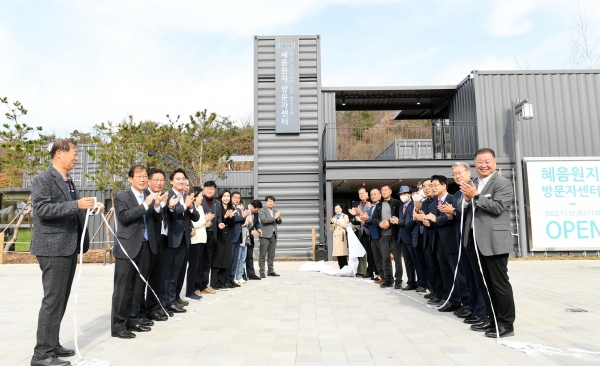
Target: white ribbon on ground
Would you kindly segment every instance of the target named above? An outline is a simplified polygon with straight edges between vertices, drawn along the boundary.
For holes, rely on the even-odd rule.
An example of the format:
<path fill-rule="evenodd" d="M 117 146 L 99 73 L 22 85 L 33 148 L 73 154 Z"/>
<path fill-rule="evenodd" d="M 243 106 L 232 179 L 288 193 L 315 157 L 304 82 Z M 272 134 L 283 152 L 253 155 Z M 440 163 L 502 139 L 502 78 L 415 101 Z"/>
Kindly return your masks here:
<path fill-rule="evenodd" d="M 360 241 L 354 233 L 350 225 L 346 228 L 348 241 L 349 257 L 348 265 L 340 269 L 326 265 L 324 261 L 304 263 L 300 268 L 299 271 L 313 271 L 318 272 L 332 276 L 351 277 L 355 277 L 359 262 L 359 258 L 364 256 L 366 252 Z"/>

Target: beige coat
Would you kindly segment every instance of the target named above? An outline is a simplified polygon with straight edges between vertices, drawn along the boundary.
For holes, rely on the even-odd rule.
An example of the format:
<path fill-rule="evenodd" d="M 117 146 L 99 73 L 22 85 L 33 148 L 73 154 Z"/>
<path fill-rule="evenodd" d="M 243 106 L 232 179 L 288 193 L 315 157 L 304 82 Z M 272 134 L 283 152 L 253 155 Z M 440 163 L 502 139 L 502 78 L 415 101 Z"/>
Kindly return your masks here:
<path fill-rule="evenodd" d="M 331 229 L 333 233 L 333 249 L 332 256 L 336 257 L 339 256 L 347 256 L 349 255 L 347 235 L 346 228 L 349 224 L 349 219 L 346 214 L 342 214 L 340 219 L 331 224 Z"/>

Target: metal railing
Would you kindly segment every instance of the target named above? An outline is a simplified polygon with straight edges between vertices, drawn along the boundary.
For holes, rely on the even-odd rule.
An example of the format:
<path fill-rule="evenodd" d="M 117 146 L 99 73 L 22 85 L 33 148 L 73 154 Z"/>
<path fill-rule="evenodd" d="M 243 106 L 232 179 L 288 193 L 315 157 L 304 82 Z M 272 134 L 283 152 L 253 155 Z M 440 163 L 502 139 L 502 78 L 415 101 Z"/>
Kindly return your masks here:
<path fill-rule="evenodd" d="M 433 159 L 456 159 L 471 158 L 478 147 L 477 136 L 477 127 L 476 122 L 453 122 L 447 121 L 410 121 L 402 123 L 391 123 L 386 126 L 371 124 L 342 124 L 326 126 L 323 138 L 325 145 L 326 160 L 401 160 L 410 159 L 414 160 Z"/>

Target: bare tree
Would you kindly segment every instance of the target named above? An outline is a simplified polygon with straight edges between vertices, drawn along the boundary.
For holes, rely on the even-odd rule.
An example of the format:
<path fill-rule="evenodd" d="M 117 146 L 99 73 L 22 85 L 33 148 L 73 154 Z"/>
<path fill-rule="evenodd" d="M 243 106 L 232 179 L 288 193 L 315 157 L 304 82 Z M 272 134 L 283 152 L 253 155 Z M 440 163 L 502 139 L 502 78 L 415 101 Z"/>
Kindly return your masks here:
<path fill-rule="evenodd" d="M 517 55 L 513 55 L 517 66 L 519 70 L 530 70 L 530 62 L 526 58 L 522 58 L 520 59 Z"/>
<path fill-rule="evenodd" d="M 596 32 L 593 20 L 594 8 L 589 2 L 584 6 L 578 1 L 573 3 L 573 10 L 572 15 L 574 24 L 570 29 L 571 45 L 567 62 L 567 67 L 571 68 L 588 69 L 595 69 L 600 67 L 600 53 L 597 48 L 600 41 L 600 36 Z"/>

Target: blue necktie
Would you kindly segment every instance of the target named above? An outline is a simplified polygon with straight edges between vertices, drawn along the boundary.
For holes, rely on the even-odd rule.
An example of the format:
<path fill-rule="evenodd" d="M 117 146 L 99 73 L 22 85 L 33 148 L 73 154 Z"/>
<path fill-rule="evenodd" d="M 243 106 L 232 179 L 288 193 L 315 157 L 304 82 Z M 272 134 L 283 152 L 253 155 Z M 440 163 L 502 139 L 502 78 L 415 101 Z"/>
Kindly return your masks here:
<path fill-rule="evenodd" d="M 148 230 L 146 220 L 146 216 L 144 213 L 143 218 L 143 220 L 145 225 L 144 234 L 144 238 L 147 242 L 148 238 Z M 144 199 L 144 195 L 142 194 L 139 195 L 143 205 Z"/>

